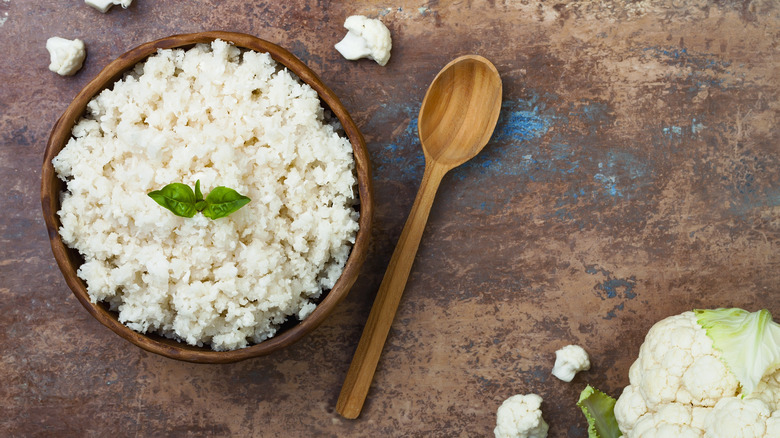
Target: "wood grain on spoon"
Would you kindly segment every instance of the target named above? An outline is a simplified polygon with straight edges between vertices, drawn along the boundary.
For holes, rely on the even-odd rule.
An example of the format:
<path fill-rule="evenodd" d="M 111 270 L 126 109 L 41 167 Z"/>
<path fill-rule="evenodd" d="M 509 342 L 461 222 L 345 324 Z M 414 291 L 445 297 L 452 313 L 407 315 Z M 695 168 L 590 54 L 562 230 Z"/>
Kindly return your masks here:
<path fill-rule="evenodd" d="M 439 184 L 446 173 L 477 155 L 489 140 L 494 130 L 501 107 L 502 83 L 496 68 L 484 57 L 468 55 L 456 59 L 445 66 L 434 79 L 424 98 L 418 120 L 418 131 L 426 161 L 424 174 L 412 208 L 382 281 L 343 385 L 337 404 L 337 411 L 346 418 L 355 419 L 360 414 L 370 386 L 385 342 L 401 299 Z"/>

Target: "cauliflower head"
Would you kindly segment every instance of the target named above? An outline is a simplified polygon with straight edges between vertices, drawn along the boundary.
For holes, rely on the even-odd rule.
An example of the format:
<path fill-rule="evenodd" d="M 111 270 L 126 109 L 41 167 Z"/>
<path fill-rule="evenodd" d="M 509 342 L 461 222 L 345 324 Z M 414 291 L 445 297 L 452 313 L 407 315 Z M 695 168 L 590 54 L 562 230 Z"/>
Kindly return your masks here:
<path fill-rule="evenodd" d="M 542 398 L 536 394 L 531 394 L 525 395 L 519 394 L 511 397 L 504 401 L 497 411 L 497 416 L 496 425 L 494 432 L 496 438 L 546 438 L 549 427 L 542 417 L 541 406 Z"/>
<path fill-rule="evenodd" d="M 685 312 L 659 321 L 650 329 L 640 349 L 639 356 L 629 370 L 629 383 L 615 404 L 614 413 L 621 431 L 627 438 L 672 436 L 679 437 L 761 437 L 780 436 L 780 413 L 777 409 L 780 402 L 780 370 L 767 375 L 759 383 L 756 391 L 742 398 L 742 388 L 734 375 L 721 360 L 721 355 L 704 329 L 699 325 L 693 312 Z"/>

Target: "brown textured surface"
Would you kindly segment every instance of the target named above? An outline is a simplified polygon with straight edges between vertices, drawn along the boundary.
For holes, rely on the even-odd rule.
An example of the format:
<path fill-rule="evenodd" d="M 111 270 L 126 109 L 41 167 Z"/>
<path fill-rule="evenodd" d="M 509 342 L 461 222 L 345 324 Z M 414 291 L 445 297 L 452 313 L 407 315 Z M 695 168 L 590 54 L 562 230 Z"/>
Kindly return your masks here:
<path fill-rule="evenodd" d="M 645 331 L 658 319 L 695 307 L 732 306 L 768 309 L 780 317 L 780 160 L 778 120 L 780 9 L 773 1 L 606 0 L 598 2 L 368 2 L 361 5 L 338 2 L 136 1 L 127 11 L 116 7 L 104 16 L 78 2 L 1 1 L 0 6 L 0 249 L 1 430 L 5 436 L 479 436 L 491 435 L 497 406 L 512 393 L 540 393 L 551 436 L 585 436 L 584 422 L 573 404 L 586 381 L 618 396 Z M 373 164 L 376 208 L 374 237 L 366 265 L 350 295 L 323 325 L 288 350 L 231 365 L 197 365 L 166 359 L 140 350 L 101 326 L 76 302 L 53 261 L 39 207 L 40 164 L 49 130 L 77 91 L 114 57 L 141 43 L 168 35 L 214 29 L 246 32 L 285 46 L 310 66 L 338 94 L 365 135 Z M 416 140 L 416 114 L 428 83 L 444 63 L 464 53 L 479 53 L 494 62 L 503 78 L 505 106 L 494 139 L 474 161 L 452 172 L 443 182 L 363 414 L 357 421 L 343 420 L 333 412 L 337 395 L 373 297 L 422 175 L 422 155 Z M 393 34 L 394 51 L 388 67 L 343 61 L 331 46 L 343 36 L 342 19 L 355 13 L 381 17 Z M 83 38 L 89 48 L 85 67 L 74 77 L 62 79 L 49 71 L 45 39 L 55 36 Z M 556 349 L 571 342 L 586 346 L 595 365 L 568 385 L 549 376 Z"/>

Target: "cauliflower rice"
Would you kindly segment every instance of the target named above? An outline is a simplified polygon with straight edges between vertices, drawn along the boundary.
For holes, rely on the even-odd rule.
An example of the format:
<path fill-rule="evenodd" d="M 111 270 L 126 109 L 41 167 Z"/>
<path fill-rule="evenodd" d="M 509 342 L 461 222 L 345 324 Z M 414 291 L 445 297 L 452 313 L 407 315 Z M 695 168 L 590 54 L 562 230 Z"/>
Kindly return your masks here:
<path fill-rule="evenodd" d="M 195 345 L 209 345 L 219 351 L 241 348 L 270 338 L 290 316 L 303 320 L 313 311 L 320 293 L 333 287 L 343 269 L 358 229 L 355 193 L 354 161 L 350 142 L 328 124 L 316 92 L 285 69 L 281 69 L 268 54 L 242 50 L 221 40 L 187 49 L 160 50 L 90 102 L 86 114 L 73 128 L 72 137 L 52 163 L 59 177 L 67 183 L 59 211 L 62 241 L 82 254 L 85 262 L 78 271 L 93 302 L 106 301 L 125 325 L 141 333 L 154 332 Z M 198 213 L 194 218 L 177 217 L 146 195 L 176 181 L 192 186 L 199 178 L 204 195 L 217 186 L 229 186 L 253 201 L 228 217 L 211 220 Z"/>

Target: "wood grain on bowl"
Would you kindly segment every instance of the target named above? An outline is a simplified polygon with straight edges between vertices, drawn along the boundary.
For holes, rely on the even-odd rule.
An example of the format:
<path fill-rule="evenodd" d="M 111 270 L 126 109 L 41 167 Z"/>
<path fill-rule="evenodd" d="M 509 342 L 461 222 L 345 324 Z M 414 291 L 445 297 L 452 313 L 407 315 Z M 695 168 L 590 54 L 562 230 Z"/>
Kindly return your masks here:
<path fill-rule="evenodd" d="M 313 71 L 288 51 L 274 44 L 246 34 L 214 31 L 171 36 L 143 44 L 125 53 L 109 64 L 79 92 L 53 127 L 45 150 L 41 181 L 41 203 L 53 254 L 66 282 L 80 303 L 100 322 L 122 337 L 145 350 L 175 359 L 201 363 L 227 363 L 267 354 L 290 345 L 318 326 L 347 294 L 357 277 L 365 258 L 369 242 L 373 212 L 370 166 L 365 140 L 349 114 L 336 95 L 319 78 Z M 218 352 L 206 347 L 192 346 L 159 336 L 137 333 L 118 321 L 116 313 L 109 310 L 105 304 L 91 302 L 84 282 L 76 274 L 83 260 L 78 253 L 64 244 L 59 233 L 61 224 L 57 213 L 60 206 L 60 195 L 66 187 L 53 170 L 52 160 L 63 148 L 71 136 L 72 127 L 85 112 L 88 102 L 104 89 L 109 87 L 135 65 L 161 49 L 187 48 L 199 43 L 208 43 L 217 39 L 229 42 L 240 48 L 269 53 L 273 59 L 295 74 L 317 92 L 323 105 L 337 117 L 352 146 L 358 184 L 359 206 L 359 230 L 342 274 L 332 289 L 323 293 L 323 297 L 313 312 L 303 321 L 282 329 L 273 337 L 265 341 L 237 350 Z"/>

